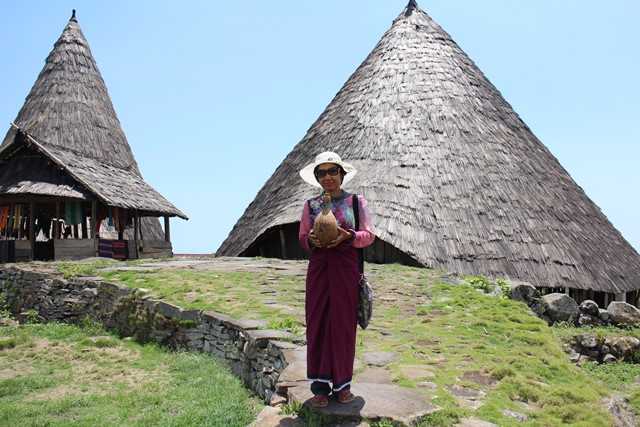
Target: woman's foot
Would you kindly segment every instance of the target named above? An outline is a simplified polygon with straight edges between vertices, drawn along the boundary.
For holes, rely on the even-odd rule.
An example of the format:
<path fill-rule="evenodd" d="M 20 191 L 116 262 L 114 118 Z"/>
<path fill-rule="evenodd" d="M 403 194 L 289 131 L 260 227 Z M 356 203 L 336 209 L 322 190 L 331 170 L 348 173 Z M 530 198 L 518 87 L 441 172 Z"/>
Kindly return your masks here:
<path fill-rule="evenodd" d="M 347 390 L 342 390 L 337 393 L 337 401 L 342 404 L 344 404 L 352 402 L 355 398 L 355 396 L 349 391 L 351 390 L 345 389 Z"/>
<path fill-rule="evenodd" d="M 327 407 L 329 402 L 327 396 L 318 394 L 311 398 L 309 402 L 311 407 L 316 408 L 322 408 Z"/>

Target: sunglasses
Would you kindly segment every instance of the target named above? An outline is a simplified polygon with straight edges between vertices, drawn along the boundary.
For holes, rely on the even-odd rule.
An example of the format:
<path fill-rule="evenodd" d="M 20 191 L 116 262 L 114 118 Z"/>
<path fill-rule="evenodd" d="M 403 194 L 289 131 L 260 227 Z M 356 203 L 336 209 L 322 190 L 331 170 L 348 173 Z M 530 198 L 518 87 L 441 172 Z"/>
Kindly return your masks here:
<path fill-rule="evenodd" d="M 315 175 L 317 179 L 323 178 L 324 176 L 328 174 L 331 176 L 335 176 L 339 174 L 340 170 L 339 168 L 334 166 L 328 169 L 318 169 L 315 171 Z"/>

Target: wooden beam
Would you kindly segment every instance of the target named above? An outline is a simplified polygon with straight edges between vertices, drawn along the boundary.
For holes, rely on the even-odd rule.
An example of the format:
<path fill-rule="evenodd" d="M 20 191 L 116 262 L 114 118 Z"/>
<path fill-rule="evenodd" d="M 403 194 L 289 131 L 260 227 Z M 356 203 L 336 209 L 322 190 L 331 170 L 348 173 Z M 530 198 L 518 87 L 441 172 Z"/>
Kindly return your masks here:
<path fill-rule="evenodd" d="M 31 251 L 30 255 L 30 259 L 34 261 L 35 253 L 35 203 L 30 201 L 29 208 L 29 229 L 30 251 Z"/>
<path fill-rule="evenodd" d="M 82 239 L 86 239 L 90 238 L 90 234 L 87 229 L 87 218 L 85 208 L 85 206 L 82 202 L 81 207 L 81 223 Z"/>
<path fill-rule="evenodd" d="M 56 219 L 54 223 L 53 237 L 54 241 L 56 239 L 60 239 L 61 235 L 60 230 L 61 232 L 60 220 L 59 222 L 60 216 L 61 208 L 59 200 L 56 200 L 55 205 L 56 205 L 55 209 L 55 213 Z"/>
<path fill-rule="evenodd" d="M 99 254 L 98 240 L 99 238 L 99 230 L 97 230 L 97 203 L 94 199 L 91 203 L 91 212 L 90 231 L 90 235 L 94 242 L 94 250 L 96 258 Z"/>
<path fill-rule="evenodd" d="M 164 217 L 163 215 L 164 223 L 164 228 L 163 226 L 164 234 L 164 240 L 165 242 L 169 242 L 170 240 L 170 228 L 169 217 L 165 215 Z"/>
<path fill-rule="evenodd" d="M 282 226 L 279 228 L 279 232 L 281 251 L 281 255 L 283 259 L 287 259 L 286 244 L 286 242 L 284 229 Z"/>
<path fill-rule="evenodd" d="M 136 259 L 139 259 L 138 237 L 138 219 L 137 212 L 135 212 L 134 215 L 134 239 L 135 255 Z"/>

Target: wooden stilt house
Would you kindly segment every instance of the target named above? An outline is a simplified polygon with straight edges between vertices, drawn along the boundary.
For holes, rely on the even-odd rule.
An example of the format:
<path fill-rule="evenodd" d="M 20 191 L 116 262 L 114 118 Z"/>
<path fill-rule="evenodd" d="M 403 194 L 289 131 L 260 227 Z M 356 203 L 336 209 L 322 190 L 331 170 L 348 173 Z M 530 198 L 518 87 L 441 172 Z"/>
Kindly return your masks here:
<path fill-rule="evenodd" d="M 78 24 L 74 13 L 48 57 L 42 70 L 0 147 L 0 262 L 82 258 L 100 255 L 121 259 L 145 257 L 171 256 L 169 218 L 176 216 L 187 219 L 185 215 L 144 181 L 117 117 L 106 88 L 86 40 Z M 158 220 L 164 217 L 164 231 Z"/>
<path fill-rule="evenodd" d="M 625 299 L 636 304 L 640 282 L 640 256 L 619 233 L 465 53 L 440 26 L 411 0 L 363 63 L 356 70 L 299 143 L 291 151 L 260 190 L 218 250 L 217 255 L 305 258 L 296 238 L 304 201 L 318 192 L 300 179 L 297 172 L 322 151 L 334 151 L 357 167 L 358 173 L 345 189 L 364 195 L 369 203 L 377 239 L 364 253 L 368 261 L 382 263 L 395 262 L 441 268 L 454 272 L 524 280 L 544 289 L 561 289 L 581 299 L 593 298 L 602 306 L 612 299 Z"/>

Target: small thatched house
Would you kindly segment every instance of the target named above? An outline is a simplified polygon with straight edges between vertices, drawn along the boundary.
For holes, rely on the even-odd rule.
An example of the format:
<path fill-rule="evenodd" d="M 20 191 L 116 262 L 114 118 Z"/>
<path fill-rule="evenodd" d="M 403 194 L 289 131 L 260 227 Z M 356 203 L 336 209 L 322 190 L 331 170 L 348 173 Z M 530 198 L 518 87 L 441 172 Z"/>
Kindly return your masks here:
<path fill-rule="evenodd" d="M 304 258 L 297 242 L 298 223 L 305 199 L 317 193 L 300 179 L 297 172 L 323 150 L 335 151 L 360 170 L 345 189 L 366 195 L 372 213 L 377 239 L 365 255 L 370 262 L 398 262 L 442 268 L 452 272 L 525 280 L 539 287 L 564 289 L 580 300 L 589 296 L 603 304 L 614 298 L 636 302 L 636 292 L 640 287 L 640 256 L 620 234 L 476 66 L 447 33 L 411 0 L 376 46 L 262 188 L 218 250 L 216 255 Z"/>
<path fill-rule="evenodd" d="M 172 255 L 168 217 L 178 216 L 187 219 L 185 215 L 144 181 L 116 115 L 105 85 L 75 16 L 75 12 L 46 60 L 45 65 L 0 147 L 0 262 L 36 259 L 64 259 L 97 256 L 111 256 L 118 259 Z M 158 217 L 164 217 L 164 232 L 159 222 Z"/>

